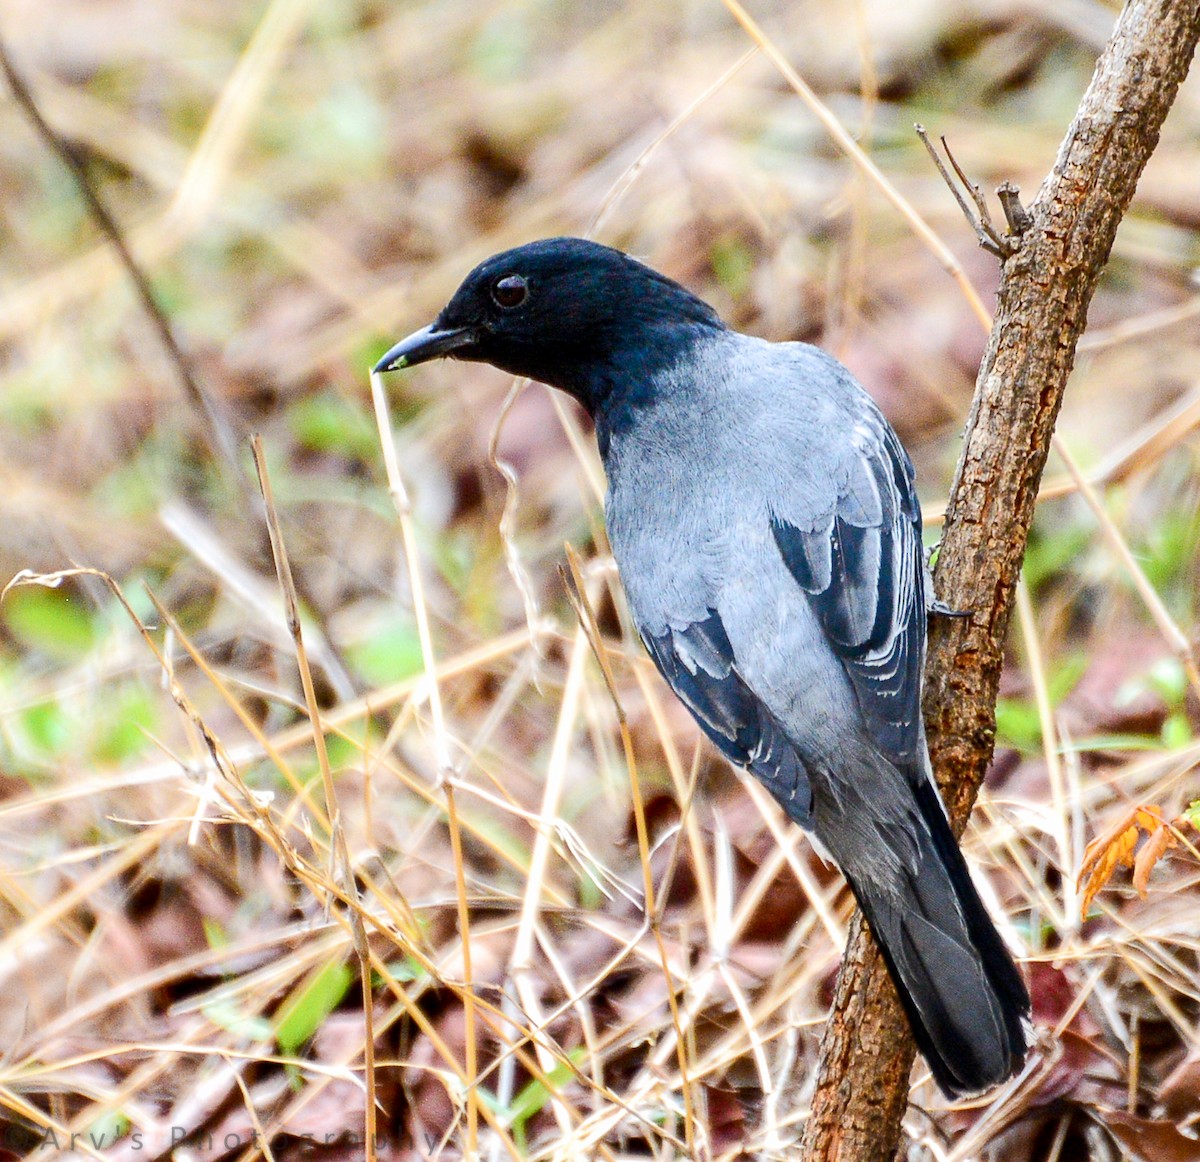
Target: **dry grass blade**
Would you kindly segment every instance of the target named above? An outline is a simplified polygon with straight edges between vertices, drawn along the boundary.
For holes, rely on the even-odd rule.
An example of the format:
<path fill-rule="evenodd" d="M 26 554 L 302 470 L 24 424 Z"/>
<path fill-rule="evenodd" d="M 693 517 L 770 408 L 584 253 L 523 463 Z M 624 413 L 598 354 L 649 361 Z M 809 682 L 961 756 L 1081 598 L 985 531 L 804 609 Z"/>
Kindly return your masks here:
<path fill-rule="evenodd" d="M 976 315 L 986 326 L 990 325 L 991 316 L 956 258 L 943 241 L 880 169 L 866 154 L 824 102 L 820 99 L 756 22 L 737 0 L 723 0 L 727 8 L 747 33 L 769 58 L 829 134 L 838 147 L 867 175 L 871 182 L 895 208 L 952 277 Z"/>
<path fill-rule="evenodd" d="M 622 198 L 626 196 L 653 155 L 711 98 L 722 89 L 757 55 L 758 48 L 750 48 L 714 81 L 675 115 L 669 123 L 642 151 L 612 186 L 597 209 L 583 236 L 590 239 L 600 237 L 606 221 Z"/>
<path fill-rule="evenodd" d="M 398 519 L 416 619 L 429 703 L 438 780 L 444 794 L 455 873 L 456 901 L 463 969 L 463 999 L 465 1023 L 467 1154 L 472 1159 L 477 1156 L 480 1101 L 477 1087 L 478 1067 L 474 986 L 473 982 L 470 920 L 460 826 L 453 782 L 453 773 L 437 676 L 437 668 L 424 593 L 420 560 L 411 518 L 411 508 L 398 464 L 388 405 L 381 375 L 371 373 L 371 391 L 389 488 Z"/>
<path fill-rule="evenodd" d="M 258 479 L 264 502 L 273 555 L 284 602 L 285 622 L 294 645 L 325 797 L 325 810 L 329 820 L 331 843 L 340 861 L 333 869 L 334 878 L 343 878 L 348 874 L 349 860 L 345 847 L 345 837 L 340 825 L 340 816 L 316 693 L 304 643 L 299 611 L 299 603 L 267 469 L 261 437 L 254 435 L 251 440 Z"/>
<path fill-rule="evenodd" d="M 285 53 L 295 41 L 316 4 L 315 0 L 271 0 L 210 114 L 165 218 L 172 228 L 184 237 L 200 225 L 221 193 L 234 162 L 273 79 L 283 66 Z"/>
<path fill-rule="evenodd" d="M 1060 871 L 1068 872 L 1076 863 L 1069 822 L 1072 814 L 1071 801 L 1068 797 L 1058 733 L 1051 705 L 1045 665 L 1038 634 L 1032 600 L 1026 583 L 1023 579 L 1018 582 L 1016 594 L 1016 607 L 1039 720 L 1043 756 L 1046 764 L 1052 798 L 1050 815 L 1057 854 L 1056 865 Z M 1059 908 L 1055 900 L 1055 922 L 1060 929 L 1069 930 L 1070 919 L 1076 914 L 1069 895 Z"/>
<path fill-rule="evenodd" d="M 572 645 L 559 717 L 552 745 L 518 927 L 509 963 L 509 973 L 526 1023 L 525 1033 L 532 1041 L 543 1071 L 549 1075 L 558 1063 L 545 1034 L 545 1019 L 535 983 L 533 958 L 542 898 L 554 831 L 552 820 L 558 815 L 569 751 L 582 688 L 588 643 L 581 627 Z M 549 1096 L 555 1116 L 563 1133 L 570 1133 L 570 1117 L 557 1092 L 552 1089 Z M 512 1095 L 500 1090 L 502 1104 L 510 1104 Z"/>
<path fill-rule="evenodd" d="M 568 545 L 566 549 L 573 584 L 572 597 L 575 608 L 602 673 L 617 714 L 631 790 L 631 797 L 644 885 L 644 908 L 647 922 L 655 939 L 667 985 L 666 996 L 675 1037 L 674 1044 L 681 1077 L 685 1135 L 689 1154 L 694 1154 L 696 1121 L 693 1107 L 694 1097 L 689 1080 L 686 1042 L 668 954 L 658 918 L 654 880 L 651 868 L 650 841 L 636 759 L 628 722 L 593 608 L 588 599 L 579 558 L 573 547 Z"/>
<path fill-rule="evenodd" d="M 251 441 L 260 489 L 263 497 L 275 566 L 284 599 L 286 621 L 293 641 L 325 797 L 325 805 L 330 829 L 331 879 L 338 883 L 349 904 L 347 915 L 358 960 L 364 1024 L 363 1054 L 366 1095 L 364 1105 L 364 1143 L 368 1162 L 374 1162 L 379 1138 L 376 1119 L 375 1032 L 373 1021 L 374 1005 L 370 956 L 363 920 L 361 903 L 339 810 L 317 697 L 305 647 L 294 580 L 267 469 L 261 437 L 255 434 Z"/>
<path fill-rule="evenodd" d="M 53 1141 L 64 1140 L 87 1156 L 99 1162 L 104 1162 L 104 1156 L 85 1136 L 80 1140 L 74 1141 L 70 1128 L 58 1120 L 48 1116 L 34 1104 L 25 1100 L 18 1094 L 11 1091 L 8 1087 L 0 1086 L 0 1105 L 18 1115 L 52 1136 Z"/>
<path fill-rule="evenodd" d="M 1071 477 L 1098 521 L 1107 541 L 1123 565 L 1161 633 L 1183 665 L 1189 683 L 1196 696 L 1200 699 L 1200 672 L 1191 643 L 1171 616 L 1165 605 L 1134 556 L 1128 544 L 1062 440 L 1056 436 L 1054 442 L 1055 451 L 1066 464 Z"/>

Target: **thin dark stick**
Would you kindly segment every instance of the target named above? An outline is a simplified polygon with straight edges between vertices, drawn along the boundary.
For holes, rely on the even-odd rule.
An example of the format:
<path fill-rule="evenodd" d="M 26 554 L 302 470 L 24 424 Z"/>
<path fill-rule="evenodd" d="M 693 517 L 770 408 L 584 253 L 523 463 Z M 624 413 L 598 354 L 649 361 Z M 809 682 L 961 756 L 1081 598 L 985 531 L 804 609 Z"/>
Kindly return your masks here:
<path fill-rule="evenodd" d="M 945 135 L 941 135 L 939 139 L 950 163 L 963 186 L 968 190 L 978 210 L 980 221 L 989 234 L 994 236 L 994 227 L 992 223 L 990 212 L 979 185 L 970 179 L 958 162 L 949 146 Z"/>
<path fill-rule="evenodd" d="M 973 228 L 978 229 L 976 218 L 932 143 L 923 124 L 915 122 L 914 130 L 925 147 L 944 182 L 950 190 L 964 215 L 971 223 Z"/>
<path fill-rule="evenodd" d="M 117 223 L 95 190 L 79 156 L 46 121 L 29 87 L 14 65 L 4 42 L 0 37 L 0 64 L 15 99 L 43 141 L 69 170 L 91 215 L 112 245 L 175 370 L 185 396 L 205 419 L 210 436 L 210 444 L 228 463 L 235 473 L 240 473 L 236 451 L 237 441 L 231 427 L 194 374 L 187 358 L 177 342 L 165 313 L 158 302 L 148 279 L 131 252 Z"/>
<path fill-rule="evenodd" d="M 957 175 L 970 194 L 979 212 L 973 211 L 930 140 L 923 125 L 917 123 L 914 128 L 941 176 L 976 234 L 980 246 L 1001 259 L 1006 258 L 1016 250 L 1013 240 L 999 235 L 992 224 L 985 200 L 979 188 L 966 177 L 946 144 L 945 138 L 940 138 Z"/>

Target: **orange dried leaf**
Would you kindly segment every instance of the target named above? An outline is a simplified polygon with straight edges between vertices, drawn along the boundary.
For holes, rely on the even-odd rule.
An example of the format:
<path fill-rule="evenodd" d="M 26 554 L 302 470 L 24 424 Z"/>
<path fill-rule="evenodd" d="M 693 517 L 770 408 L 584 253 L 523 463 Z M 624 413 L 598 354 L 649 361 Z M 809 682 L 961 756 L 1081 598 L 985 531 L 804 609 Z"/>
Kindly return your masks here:
<path fill-rule="evenodd" d="M 1161 827 L 1168 826 L 1159 809 L 1151 807 L 1138 807 L 1135 813 L 1137 826 L 1149 834 Z"/>
<path fill-rule="evenodd" d="M 1168 826 L 1163 825 L 1151 833 L 1147 841 L 1137 855 L 1134 864 L 1133 884 L 1141 897 L 1145 899 L 1149 879 L 1152 869 L 1169 848 L 1176 846 L 1176 841 Z"/>
<path fill-rule="evenodd" d="M 1103 832 L 1092 840 L 1086 848 L 1077 880 L 1080 884 L 1101 860 L 1107 860 L 1109 849 L 1134 827 L 1137 809 L 1131 808 L 1123 814 Z"/>
<path fill-rule="evenodd" d="M 1094 898 L 1107 883 L 1118 866 L 1132 866 L 1133 854 L 1138 838 L 1137 827 L 1130 826 L 1116 836 L 1104 836 L 1105 843 L 1100 846 L 1097 839 L 1089 846 L 1080 875 L 1080 883 L 1086 878 L 1081 905 L 1081 916 L 1085 918 Z"/>
<path fill-rule="evenodd" d="M 1118 866 L 1135 867 L 1135 852 L 1141 833 L 1145 832 L 1152 837 L 1148 849 L 1157 841 L 1158 833 L 1164 833 L 1167 837 L 1155 854 L 1146 857 L 1144 876 L 1147 881 L 1151 869 L 1167 848 L 1173 844 L 1167 824 L 1158 810 L 1152 807 L 1136 806 L 1126 811 L 1107 829 L 1093 840 L 1086 849 L 1076 883 L 1084 888 L 1080 914 L 1085 919 L 1094 898 L 1105 886 Z M 1139 891 L 1144 895 L 1144 887 L 1139 887 Z M 1139 883 L 1135 874 L 1135 886 Z"/>

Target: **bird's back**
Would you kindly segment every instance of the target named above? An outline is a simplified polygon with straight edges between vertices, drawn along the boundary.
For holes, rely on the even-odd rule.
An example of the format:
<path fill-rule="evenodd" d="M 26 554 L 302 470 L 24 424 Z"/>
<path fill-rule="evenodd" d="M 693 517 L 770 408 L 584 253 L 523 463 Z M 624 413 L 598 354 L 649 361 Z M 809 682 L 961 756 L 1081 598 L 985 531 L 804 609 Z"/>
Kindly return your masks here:
<path fill-rule="evenodd" d="M 645 638 L 680 629 L 718 611 L 742 677 L 788 727 L 800 749 L 822 751 L 843 745 L 848 730 L 860 735 L 861 715 L 850 679 L 825 634 L 815 606 L 784 559 L 775 530 L 781 523 L 817 535 L 832 523 L 841 496 L 853 482 L 856 451 L 848 436 L 866 424 L 884 425 L 875 405 L 842 367 L 819 349 L 800 343 L 774 344 L 726 331 L 695 351 L 684 369 L 669 369 L 653 394 L 654 403 L 628 415 L 607 434 L 609 491 L 606 513 L 610 539 L 635 623 Z"/>

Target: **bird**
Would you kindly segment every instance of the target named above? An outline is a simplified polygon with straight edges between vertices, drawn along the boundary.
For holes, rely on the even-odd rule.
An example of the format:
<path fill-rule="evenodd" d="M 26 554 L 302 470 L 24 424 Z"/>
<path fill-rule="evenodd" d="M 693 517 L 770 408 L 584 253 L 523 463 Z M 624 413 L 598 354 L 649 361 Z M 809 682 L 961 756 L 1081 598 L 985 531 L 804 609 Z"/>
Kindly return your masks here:
<path fill-rule="evenodd" d="M 730 329 L 711 306 L 678 283 L 620 250 L 576 237 L 530 241 L 484 260 L 470 272 L 433 322 L 390 348 L 373 370 L 382 374 L 442 357 L 486 363 L 573 396 L 592 419 L 607 482 L 604 520 L 633 623 L 659 671 L 721 755 L 756 778 L 839 867 L 870 926 L 932 1077 L 949 1098 L 987 1091 L 1019 1071 L 1027 1051 L 1030 999 L 1019 971 L 981 901 L 951 829 L 932 773 L 921 715 L 927 610 L 932 604 L 912 462 L 879 407 L 842 364 L 814 345 L 769 341 Z"/>

